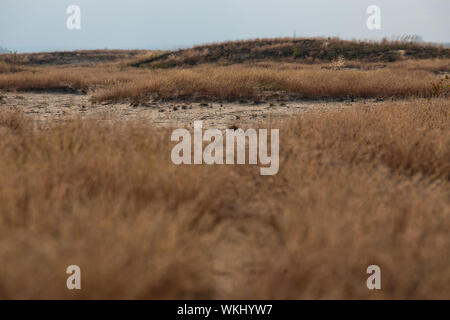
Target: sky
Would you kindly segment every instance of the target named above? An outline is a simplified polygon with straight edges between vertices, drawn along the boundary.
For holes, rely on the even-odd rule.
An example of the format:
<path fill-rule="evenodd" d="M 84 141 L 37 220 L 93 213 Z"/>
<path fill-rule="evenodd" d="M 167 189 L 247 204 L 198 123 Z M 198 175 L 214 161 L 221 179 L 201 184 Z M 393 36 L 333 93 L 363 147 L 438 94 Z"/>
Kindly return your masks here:
<path fill-rule="evenodd" d="M 173 49 L 201 44 L 229 40 L 296 36 L 300 37 L 319 36 L 337 36 L 344 39 L 379 39 L 386 37 L 418 34 L 426 41 L 437 42 L 450 42 L 450 0 L 250 0 L 0 0 L 0 46 L 19 52 L 46 51 L 85 49 Z M 369 5 L 378 5 L 381 10 L 381 30 L 369 30 L 365 24 L 369 16 L 365 11 Z M 81 29 L 69 30 L 65 24 L 70 15 L 65 12 L 70 5 L 78 5 L 81 11 Z"/>

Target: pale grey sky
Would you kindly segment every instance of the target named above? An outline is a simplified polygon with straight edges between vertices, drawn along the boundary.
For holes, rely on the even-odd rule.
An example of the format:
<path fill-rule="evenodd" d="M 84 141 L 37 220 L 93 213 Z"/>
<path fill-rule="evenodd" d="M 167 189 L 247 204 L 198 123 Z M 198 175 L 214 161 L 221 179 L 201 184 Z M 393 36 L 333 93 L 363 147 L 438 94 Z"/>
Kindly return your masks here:
<path fill-rule="evenodd" d="M 0 0 L 0 45 L 19 51 L 38 51 L 107 48 L 140 48 L 147 49 L 160 48 L 164 49 L 218 41 L 253 38 L 293 36 L 295 30 L 297 36 L 337 36 L 347 39 L 379 39 L 383 37 L 417 34 L 422 36 L 426 41 L 441 42 L 450 42 L 450 0 L 238 0 Z M 367 29 L 366 24 L 367 17 L 366 8 L 373 4 L 381 7 L 381 30 L 372 31 Z M 67 7 L 72 4 L 81 7 L 81 30 L 67 30 L 66 21 L 69 16 L 66 12 Z"/>

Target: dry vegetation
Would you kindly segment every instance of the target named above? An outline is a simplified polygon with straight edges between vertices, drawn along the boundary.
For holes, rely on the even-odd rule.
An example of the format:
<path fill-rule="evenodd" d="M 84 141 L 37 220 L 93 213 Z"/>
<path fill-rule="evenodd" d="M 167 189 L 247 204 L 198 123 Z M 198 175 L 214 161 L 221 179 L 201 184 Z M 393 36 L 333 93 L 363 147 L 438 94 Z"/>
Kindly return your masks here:
<path fill-rule="evenodd" d="M 253 61 L 267 60 L 274 61 L 294 61 L 306 63 L 330 62 L 341 57 L 347 60 L 363 62 L 388 62 L 401 61 L 407 59 L 427 59 L 434 58 L 450 59 L 450 49 L 426 44 L 385 41 L 379 42 L 347 41 L 336 38 L 310 38 L 306 39 L 298 38 L 280 38 L 278 39 L 263 39 L 227 42 L 199 46 L 192 48 L 179 50 L 175 52 L 167 52 L 141 60 L 132 64 L 137 67 L 168 68 L 179 66 L 195 65 L 207 63 L 232 64 Z"/>
<path fill-rule="evenodd" d="M 114 62 L 128 60 L 143 59 L 148 56 L 149 51 L 143 50 L 81 50 L 77 51 L 56 52 L 34 53 L 25 53 L 19 54 L 15 53 L 5 54 L 0 54 L 0 62 L 11 64 L 28 65 L 44 65 L 55 66 L 78 65 L 90 66 L 97 63 Z"/>
<path fill-rule="evenodd" d="M 322 65 L 309 66 L 285 63 L 281 68 L 275 64 L 267 62 L 251 65 L 244 64 L 229 66 L 205 65 L 189 68 L 177 68 L 169 70 L 144 70 L 125 67 L 121 64 L 85 67 L 50 68 L 52 67 L 29 67 L 26 71 L 0 74 L 0 89 L 23 91 L 48 91 L 85 93 L 91 90 L 94 102 L 151 99 L 158 100 L 181 99 L 190 100 L 207 99 L 227 101 L 235 101 L 241 99 L 248 99 L 256 101 L 283 97 L 289 99 L 310 99 L 350 97 L 355 98 L 378 98 L 427 97 L 432 83 L 438 82 L 443 76 L 435 74 L 437 69 L 444 73 L 448 70 L 449 60 L 427 60 L 422 64 L 404 63 L 405 69 L 397 63 L 380 69 L 369 65 L 363 67 L 343 70 L 341 61 L 339 68 Z M 447 95 L 449 90 L 443 90 L 442 95 Z"/>
<path fill-rule="evenodd" d="M 23 91 L 48 91 L 86 93 L 90 90 L 94 102 L 113 102 L 149 99 L 162 100 L 179 99 L 192 100 L 207 99 L 227 101 L 246 99 L 257 101 L 282 97 L 286 99 L 359 98 L 396 98 L 429 96 L 432 83 L 437 83 L 450 69 L 450 49 L 428 45 L 394 42 L 354 42 L 335 39 L 292 39 L 288 38 L 230 42 L 202 46 L 172 52 L 150 51 L 85 51 L 25 54 L 12 54 L 0 55 L 0 89 Z M 439 92 L 443 96 L 448 96 L 448 88 Z M 395 59 L 386 58 L 394 52 Z"/>
<path fill-rule="evenodd" d="M 268 123 L 266 127 L 281 127 L 280 156 L 280 173 L 272 177 L 262 177 L 255 166 L 174 166 L 170 160 L 169 132 L 152 129 L 148 124 L 136 122 L 109 124 L 86 121 L 35 124 L 18 111 L 1 111 L 0 119 L 0 298 L 450 298 L 450 251 L 450 105 L 447 99 L 417 100 L 393 103 L 384 109 L 361 104 L 351 108 L 313 112 L 285 123 Z M 65 268 L 71 264 L 80 264 L 83 274 L 82 290 L 76 294 L 65 289 Z M 371 264 L 381 265 L 383 290 L 376 292 L 367 290 L 365 268 Z"/>
<path fill-rule="evenodd" d="M 449 92 L 450 48 L 395 42 L 368 43 L 326 39 L 266 39 L 215 44 L 171 52 L 143 51 L 97 51 L 0 55 L 0 90 L 8 91 L 4 98 L 0 91 L 0 299 L 23 298 L 139 298 L 257 298 L 419 299 L 450 298 L 450 111 Z M 186 101 L 259 101 L 270 116 L 276 99 L 278 109 L 289 99 L 305 105 L 304 99 L 324 100 L 347 98 L 348 106 L 337 109 L 306 109 L 305 114 L 279 122 L 268 117 L 257 119 L 263 128 L 280 128 L 280 172 L 274 176 L 259 176 L 259 166 L 174 166 L 171 161 L 170 131 L 145 120 L 114 119 L 115 102 L 133 102 L 125 106 L 131 110 L 137 101 L 153 100 L 157 116 L 180 115 L 180 111 L 158 109 L 160 99 L 187 105 Z M 39 121 L 8 104 L 21 98 L 32 105 L 31 109 L 86 109 L 89 101 L 112 108 L 107 121 L 62 118 L 61 122 Z M 76 264 L 82 268 L 82 290 L 75 292 L 66 290 L 66 266 Z M 368 291 L 366 268 L 373 263 L 382 267 L 382 291 Z M 79 106 L 63 99 L 64 108 L 47 100 L 56 92 L 86 94 Z M 13 91 L 51 91 L 42 100 L 25 99 Z M 353 98 L 386 98 L 382 105 L 369 100 L 352 102 Z M 183 114 L 194 111 L 187 107 Z"/>
<path fill-rule="evenodd" d="M 24 69 L 14 64 L 10 64 L 5 62 L 0 61 L 0 74 L 12 73 L 17 72 L 25 70 Z"/>
<path fill-rule="evenodd" d="M 118 101 L 126 99 L 147 99 L 152 98 L 157 100 L 178 99 L 197 100 L 206 99 L 235 101 L 241 99 L 249 99 L 257 101 L 285 96 L 291 99 L 312 99 L 349 97 L 356 98 L 386 98 L 393 97 L 398 98 L 411 96 L 416 97 L 427 96 L 432 82 L 436 78 L 424 71 L 375 70 L 371 71 L 360 71 L 348 70 L 344 72 L 333 72 L 333 70 L 314 69 L 296 70 L 277 70 L 253 67 L 239 66 L 220 67 L 216 66 L 204 66 L 191 69 L 183 69 L 159 71 L 155 71 L 128 83 L 118 83 L 103 90 L 98 90 L 93 97 L 93 101 Z"/>

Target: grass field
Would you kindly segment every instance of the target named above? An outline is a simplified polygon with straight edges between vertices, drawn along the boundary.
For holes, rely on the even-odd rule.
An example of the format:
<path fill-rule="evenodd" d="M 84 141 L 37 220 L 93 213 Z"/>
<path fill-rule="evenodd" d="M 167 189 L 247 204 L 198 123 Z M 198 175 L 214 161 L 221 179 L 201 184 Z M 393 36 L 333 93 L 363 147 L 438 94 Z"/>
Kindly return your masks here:
<path fill-rule="evenodd" d="M 385 61 L 372 55 L 351 57 L 351 50 L 342 61 L 330 53 L 312 62 L 293 56 L 274 58 L 266 55 L 270 50 L 263 45 L 264 58 L 212 62 L 204 57 L 186 65 L 186 50 L 169 54 L 160 59 L 179 59 L 180 65 L 154 68 L 148 60 L 168 53 L 162 52 L 84 52 L 66 63 L 63 54 L 25 56 L 0 58 L 0 105 L 0 298 L 125 299 L 197 298 L 236 299 L 449 299 L 450 292 L 450 107 L 447 75 L 450 61 L 441 48 L 418 47 L 396 61 Z M 285 118 L 266 118 L 244 123 L 238 110 L 233 124 L 240 127 L 280 128 L 280 170 L 276 176 L 261 176 L 258 169 L 252 165 L 196 166 L 175 166 L 171 160 L 171 130 L 140 118 L 113 117 L 118 104 L 153 102 L 157 106 L 164 101 L 189 105 L 196 101 L 219 104 L 223 101 L 236 101 L 236 110 L 256 101 L 254 108 L 273 108 L 274 102 L 303 104 L 308 100 L 320 101 L 324 106 L 293 115 L 286 105 Z M 109 119 L 69 118 L 57 122 L 39 119 L 9 101 L 21 100 L 23 91 L 32 96 L 37 92 L 87 96 L 92 105 L 59 107 L 66 108 L 95 109 L 99 103 L 111 108 Z M 67 291 L 65 269 L 74 263 L 82 269 L 82 291 Z M 366 269 L 371 264 L 380 265 L 382 272 L 382 290 L 369 291 L 366 286 Z M 254 42 L 222 44 L 225 48 L 237 47 L 236 56 Z M 189 127 L 189 109 L 178 118 Z M 342 43 L 351 48 L 357 48 L 361 44 Z M 337 99 L 345 99 L 345 104 L 334 104 Z M 101 53 L 105 60 L 92 58 Z M 129 109 L 146 108 L 137 104 Z M 190 50 L 205 52 L 203 47 Z"/>
<path fill-rule="evenodd" d="M 93 102 L 154 99 L 159 100 L 180 99 L 185 100 L 199 100 L 204 99 L 226 101 L 248 99 L 256 101 L 269 100 L 274 96 L 283 96 L 289 99 L 384 98 L 429 97 L 431 83 L 436 83 L 450 71 L 450 49 L 430 46 L 392 42 L 373 43 L 351 42 L 335 39 L 303 39 L 297 40 L 288 38 L 233 42 L 203 46 L 172 52 L 148 51 L 85 51 L 61 53 L 10 55 L 0 56 L 0 90 L 75 92 L 93 92 Z M 294 51 L 300 49 L 305 53 L 303 58 L 294 57 L 290 54 L 285 54 L 283 50 Z M 396 52 L 395 58 L 386 59 L 385 54 Z M 440 93 L 447 95 L 448 87 Z M 312 62 L 307 57 L 315 57 Z"/>

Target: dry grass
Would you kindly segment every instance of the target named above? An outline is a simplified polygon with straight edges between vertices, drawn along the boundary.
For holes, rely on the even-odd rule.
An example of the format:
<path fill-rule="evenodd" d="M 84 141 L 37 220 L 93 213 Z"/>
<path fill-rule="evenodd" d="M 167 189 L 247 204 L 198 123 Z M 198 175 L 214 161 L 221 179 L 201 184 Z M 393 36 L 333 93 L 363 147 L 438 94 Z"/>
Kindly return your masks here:
<path fill-rule="evenodd" d="M 450 59 L 426 59 L 424 60 L 407 60 L 396 62 L 389 64 L 389 68 L 393 69 L 414 70 L 422 70 L 436 73 L 439 72 L 450 72 Z"/>
<path fill-rule="evenodd" d="M 298 61 L 305 63 L 311 63 L 330 62 L 342 56 L 345 60 L 363 62 L 391 62 L 409 59 L 426 59 L 435 58 L 450 59 L 450 49 L 433 45 L 392 41 L 371 42 L 359 41 L 348 41 L 335 38 L 276 38 L 274 39 L 261 39 L 236 41 L 208 44 L 166 53 L 144 59 L 132 65 L 139 67 L 160 68 L 170 68 L 178 66 L 188 66 L 208 63 L 231 64 L 264 60 L 281 62 Z"/>
<path fill-rule="evenodd" d="M 340 110 L 317 111 L 281 124 L 267 123 L 268 127 L 280 126 L 280 172 L 274 177 L 262 177 L 255 166 L 174 166 L 170 160 L 170 132 L 154 130 L 144 123 L 134 122 L 110 124 L 86 121 L 36 124 L 17 112 L 0 112 L 0 298 L 414 298 L 450 298 L 449 244 L 450 214 L 450 105 L 448 99 L 420 100 L 393 103 L 387 108 L 375 108 L 364 104 Z M 76 263 L 82 268 L 82 291 L 67 292 L 65 268 Z M 367 291 L 365 270 L 372 263 L 382 267 L 382 291 Z"/>
<path fill-rule="evenodd" d="M 147 58 L 149 53 L 159 51 L 137 50 L 75 50 L 77 51 L 55 52 L 23 53 L 19 54 L 15 53 L 0 55 L 0 62 L 4 62 L 16 65 L 27 66 L 40 66 L 45 65 L 49 66 L 66 65 L 81 65 L 88 66 L 103 63 L 112 63 L 120 61 L 128 61 L 131 63 L 137 59 L 141 60 Z"/>
<path fill-rule="evenodd" d="M 60 91 L 75 92 L 84 89 L 88 89 L 89 85 L 86 79 L 79 74 L 70 72 L 66 70 L 53 70 L 49 72 L 26 71 L 24 72 L 4 75 L 0 77 L 0 88 L 2 89 L 24 91 Z"/>
<path fill-rule="evenodd" d="M 76 92 L 91 90 L 107 87 L 119 83 L 124 83 L 141 78 L 144 72 L 137 70 L 133 72 L 121 71 L 119 66 L 105 65 L 85 68 L 79 67 L 56 68 L 54 67 L 37 67 L 29 68 L 23 72 L 11 74 L 0 75 L 0 89 L 21 91 Z"/>
<path fill-rule="evenodd" d="M 352 97 L 356 98 L 379 97 L 385 98 L 392 97 L 427 96 L 433 80 L 439 78 L 424 71 L 391 70 L 387 69 L 366 71 L 354 70 L 325 70 L 321 69 L 287 70 L 276 70 L 258 67 L 250 67 L 239 65 L 226 67 L 210 66 L 204 66 L 188 69 L 156 70 L 127 83 L 119 83 L 98 91 L 93 95 L 93 101 L 120 101 L 128 98 L 135 100 L 152 98 L 157 99 L 213 99 L 233 101 L 240 99 L 247 99 L 260 100 L 274 96 L 285 95 L 292 99 L 312 99 Z"/>
<path fill-rule="evenodd" d="M 430 95 L 431 82 L 437 83 L 441 76 L 449 72 L 450 50 L 436 46 L 387 41 L 379 42 L 346 41 L 335 38 L 286 39 L 262 39 L 211 44 L 175 51 L 153 51 L 101 50 L 24 54 L 6 54 L 0 56 L 0 89 L 23 91 L 93 92 L 93 102 L 108 101 L 151 99 L 207 99 L 232 101 L 242 99 L 263 100 L 281 97 L 290 99 L 355 98 L 425 97 Z M 447 96 L 448 89 L 441 94 Z"/>
<path fill-rule="evenodd" d="M 447 51 L 436 47 L 411 45 L 409 49 L 428 59 L 404 59 L 416 57 L 411 53 L 398 61 L 389 63 L 382 59 L 356 60 L 350 52 L 361 50 L 373 54 L 376 50 L 386 51 L 406 44 L 390 43 L 385 44 L 350 42 L 333 39 L 267 39 L 265 40 L 233 42 L 204 46 L 173 52 L 149 51 L 85 51 L 1 56 L 5 62 L 0 61 L 0 89 L 23 91 L 93 92 L 93 102 L 150 99 L 207 99 L 232 101 L 242 99 L 256 100 L 284 98 L 297 99 L 346 98 L 377 98 L 424 97 L 430 94 L 431 83 L 437 83 L 442 75 L 449 72 L 449 60 L 446 56 Z M 274 59 L 275 51 L 292 50 L 293 46 L 300 44 L 324 51 L 328 58 L 318 60 L 313 64 L 303 59 Z M 228 59 L 233 52 L 235 57 L 220 67 L 221 59 Z M 142 64 L 152 68 L 139 68 L 129 66 Z M 448 95 L 448 90 L 444 90 L 443 96 Z M 437 56 L 443 59 L 430 59 Z M 152 64 L 157 63 L 157 68 Z"/>
<path fill-rule="evenodd" d="M 0 74 L 12 73 L 17 72 L 25 70 L 24 69 L 15 65 L 0 61 Z"/>

